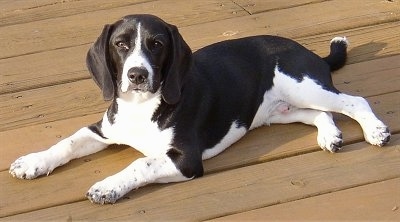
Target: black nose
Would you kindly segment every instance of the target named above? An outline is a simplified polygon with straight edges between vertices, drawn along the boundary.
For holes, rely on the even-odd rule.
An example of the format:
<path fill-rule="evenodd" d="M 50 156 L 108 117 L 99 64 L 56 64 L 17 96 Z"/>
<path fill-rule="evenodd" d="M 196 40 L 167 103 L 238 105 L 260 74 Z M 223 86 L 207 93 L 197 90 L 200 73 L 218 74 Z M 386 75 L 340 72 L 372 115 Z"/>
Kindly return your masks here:
<path fill-rule="evenodd" d="M 128 79 L 133 83 L 137 85 L 139 85 L 143 83 L 147 80 L 149 74 L 147 70 L 144 68 L 136 67 L 134 67 L 128 70 Z"/>

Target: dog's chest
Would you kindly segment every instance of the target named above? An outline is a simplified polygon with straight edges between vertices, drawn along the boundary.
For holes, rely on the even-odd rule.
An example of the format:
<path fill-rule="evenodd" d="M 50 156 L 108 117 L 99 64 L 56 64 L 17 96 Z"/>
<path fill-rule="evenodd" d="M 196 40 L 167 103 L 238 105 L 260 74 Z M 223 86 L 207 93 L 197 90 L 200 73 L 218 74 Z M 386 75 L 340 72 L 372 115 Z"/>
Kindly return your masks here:
<path fill-rule="evenodd" d="M 160 130 L 156 122 L 151 121 L 151 117 L 158 106 L 160 102 L 159 98 L 157 97 L 141 103 L 132 102 L 132 101 L 117 100 L 118 106 L 118 111 L 114 116 L 114 123 L 105 128 L 107 132 L 106 135 L 114 142 L 118 144 L 126 144 L 136 149 L 147 156 L 155 156 L 166 153 L 171 147 L 170 145 L 173 138 L 173 129 L 171 128 Z"/>

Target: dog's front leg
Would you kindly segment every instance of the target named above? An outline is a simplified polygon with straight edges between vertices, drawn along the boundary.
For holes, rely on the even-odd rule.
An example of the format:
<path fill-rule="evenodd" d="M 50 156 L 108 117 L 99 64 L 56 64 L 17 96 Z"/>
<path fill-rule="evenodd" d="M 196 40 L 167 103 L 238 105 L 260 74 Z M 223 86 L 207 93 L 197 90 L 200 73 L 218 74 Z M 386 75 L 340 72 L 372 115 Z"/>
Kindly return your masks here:
<path fill-rule="evenodd" d="M 86 195 L 89 200 L 94 203 L 103 204 L 115 203 L 120 198 L 130 191 L 151 183 L 163 183 L 185 181 L 191 179 L 184 176 L 181 172 L 175 165 L 168 155 L 164 155 L 157 157 L 145 157 L 136 160 L 126 168 L 120 172 L 94 184 L 89 190 Z"/>
<path fill-rule="evenodd" d="M 45 151 L 43 151 L 26 155 L 19 158 L 13 163 L 11 165 L 9 172 L 15 177 L 22 179 L 33 179 L 41 175 L 47 175 L 52 172 L 55 168 L 64 164 L 73 159 L 88 155 L 100 151 L 108 146 L 106 139 L 103 138 L 91 130 L 87 127 L 84 127 L 71 136 L 59 142 Z"/>

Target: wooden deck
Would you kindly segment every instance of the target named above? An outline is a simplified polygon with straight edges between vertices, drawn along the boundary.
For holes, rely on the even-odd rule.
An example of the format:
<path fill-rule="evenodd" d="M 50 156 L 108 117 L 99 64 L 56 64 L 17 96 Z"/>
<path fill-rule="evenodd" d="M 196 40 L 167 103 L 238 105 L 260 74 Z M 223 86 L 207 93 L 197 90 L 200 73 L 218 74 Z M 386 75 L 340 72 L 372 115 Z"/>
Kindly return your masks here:
<path fill-rule="evenodd" d="M 173 0 L 39 0 L 0 0 L 0 221 L 25 220 L 29 221 L 122 220 L 306 220 L 400 220 L 400 0 L 296 0 L 290 1 L 268 0 L 203 0 L 199 1 Z M 330 38 L 346 35 L 350 41 L 348 65 L 334 74 L 335 85 L 342 91 L 367 98 L 377 115 L 390 126 L 393 135 L 390 145 L 383 148 L 373 147 L 364 142 L 361 129 L 355 121 L 341 115 L 335 115 L 336 122 L 343 132 L 345 143 L 344 150 L 334 155 L 321 150 L 316 144 L 316 128 L 302 124 L 276 125 L 255 130 L 222 154 L 205 162 L 206 173 L 205 177 L 182 183 L 148 186 L 132 192 L 116 204 L 101 206 L 90 203 L 84 196 L 89 187 L 96 182 L 119 171 L 141 155 L 133 149 L 122 146 L 115 146 L 99 153 L 73 161 L 55 170 L 51 175 L 30 181 L 16 180 L 9 175 L 8 166 L 19 156 L 44 149 L 69 135 L 81 127 L 98 120 L 109 104 L 103 102 L 99 89 L 91 79 L 85 66 L 86 51 L 101 31 L 104 24 L 113 22 L 125 14 L 146 13 L 154 14 L 177 26 L 193 50 L 214 42 L 257 34 L 272 34 L 293 38 L 320 55 L 327 55 Z"/>

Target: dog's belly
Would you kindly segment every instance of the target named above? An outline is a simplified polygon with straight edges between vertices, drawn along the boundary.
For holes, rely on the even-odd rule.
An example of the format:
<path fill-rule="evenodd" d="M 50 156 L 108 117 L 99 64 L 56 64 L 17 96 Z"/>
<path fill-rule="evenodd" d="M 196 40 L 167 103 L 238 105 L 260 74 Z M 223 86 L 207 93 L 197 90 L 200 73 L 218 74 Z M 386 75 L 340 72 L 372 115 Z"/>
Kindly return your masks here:
<path fill-rule="evenodd" d="M 238 123 L 236 121 L 232 123 L 230 128 L 226 135 L 222 138 L 218 144 L 211 148 L 205 149 L 202 154 L 202 158 L 203 160 L 211 158 L 219 154 L 220 153 L 235 142 L 237 141 L 246 134 L 247 130 L 244 126 L 240 127 Z"/>

